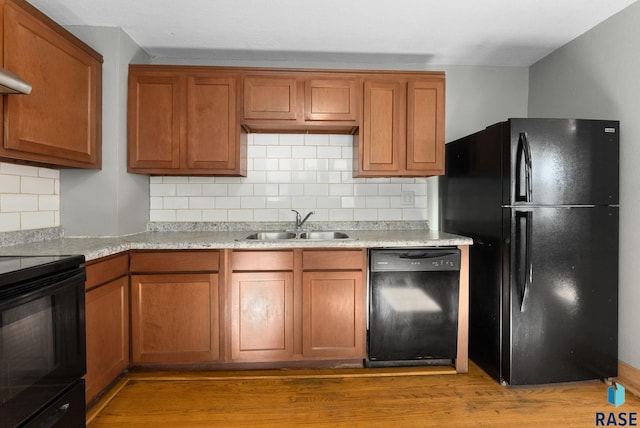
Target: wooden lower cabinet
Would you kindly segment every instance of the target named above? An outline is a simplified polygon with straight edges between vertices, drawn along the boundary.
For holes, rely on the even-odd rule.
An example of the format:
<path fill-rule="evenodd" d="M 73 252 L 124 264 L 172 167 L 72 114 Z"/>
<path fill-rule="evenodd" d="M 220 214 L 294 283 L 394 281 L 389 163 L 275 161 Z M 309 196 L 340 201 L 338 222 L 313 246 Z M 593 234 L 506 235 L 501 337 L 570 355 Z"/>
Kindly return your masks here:
<path fill-rule="evenodd" d="M 365 357 L 366 329 L 366 289 L 364 275 L 366 264 L 366 250 L 315 250 L 297 249 L 289 251 L 232 251 L 230 266 L 232 270 L 229 296 L 231 360 L 235 362 L 256 362 L 306 360 L 332 360 L 361 359 Z"/>
<path fill-rule="evenodd" d="M 362 271 L 322 271 L 318 272 L 304 272 L 303 277 L 303 327 L 302 331 L 303 355 L 312 358 L 316 357 L 325 358 L 365 358 L 365 341 L 366 337 L 365 312 L 365 299 L 364 276 Z"/>
<path fill-rule="evenodd" d="M 275 361 L 290 360 L 293 354 L 293 272 L 241 272 L 232 274 L 231 281 L 231 356 L 234 361 Z"/>
<path fill-rule="evenodd" d="M 210 273 L 201 274 L 175 274 L 131 275 L 132 335 L 132 363 L 190 363 L 214 361 L 219 359 L 219 349 L 218 274 Z"/>
<path fill-rule="evenodd" d="M 87 265 L 86 300 L 86 338 L 87 372 L 85 376 L 86 394 L 86 403 L 91 402 L 123 372 L 129 366 L 129 297 L 128 254 L 98 260 Z"/>
<path fill-rule="evenodd" d="M 220 360 L 220 310 L 219 275 L 220 255 L 219 251 L 147 251 L 131 252 L 131 355 L 133 364 L 148 364 L 197 363 L 214 362 Z"/>
<path fill-rule="evenodd" d="M 358 359 L 366 357 L 366 285 L 365 281 L 366 253 L 365 249 L 351 249 L 347 250 L 304 250 L 302 258 L 303 271 L 302 280 L 302 345 L 304 357 L 316 359 Z"/>

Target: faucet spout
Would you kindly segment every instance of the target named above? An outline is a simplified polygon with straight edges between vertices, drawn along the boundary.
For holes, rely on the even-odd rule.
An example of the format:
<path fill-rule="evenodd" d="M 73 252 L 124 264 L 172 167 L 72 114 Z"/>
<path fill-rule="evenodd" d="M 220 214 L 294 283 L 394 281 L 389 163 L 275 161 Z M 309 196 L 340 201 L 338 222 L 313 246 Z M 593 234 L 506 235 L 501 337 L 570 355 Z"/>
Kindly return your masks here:
<path fill-rule="evenodd" d="M 295 228 L 297 230 L 299 230 L 312 214 L 315 214 L 315 211 L 310 211 L 303 219 L 300 213 L 296 210 L 290 210 L 296 213 Z"/>

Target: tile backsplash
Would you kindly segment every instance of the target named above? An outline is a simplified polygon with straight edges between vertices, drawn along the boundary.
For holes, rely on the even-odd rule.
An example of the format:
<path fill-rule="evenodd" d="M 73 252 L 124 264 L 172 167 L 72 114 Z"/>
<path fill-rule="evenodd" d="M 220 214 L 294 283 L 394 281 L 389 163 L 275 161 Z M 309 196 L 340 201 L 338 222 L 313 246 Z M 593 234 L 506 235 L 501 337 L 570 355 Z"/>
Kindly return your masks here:
<path fill-rule="evenodd" d="M 299 134 L 248 134 L 248 177 L 150 177 L 150 222 L 198 222 L 293 221 L 292 208 L 304 214 L 314 209 L 315 213 L 309 221 L 406 221 L 427 220 L 427 178 L 352 178 L 353 137 L 349 135 Z"/>
<path fill-rule="evenodd" d="M 58 170 L 5 163 L 0 163 L 0 232 L 19 231 L 55 227 L 60 226 L 60 174 Z"/>

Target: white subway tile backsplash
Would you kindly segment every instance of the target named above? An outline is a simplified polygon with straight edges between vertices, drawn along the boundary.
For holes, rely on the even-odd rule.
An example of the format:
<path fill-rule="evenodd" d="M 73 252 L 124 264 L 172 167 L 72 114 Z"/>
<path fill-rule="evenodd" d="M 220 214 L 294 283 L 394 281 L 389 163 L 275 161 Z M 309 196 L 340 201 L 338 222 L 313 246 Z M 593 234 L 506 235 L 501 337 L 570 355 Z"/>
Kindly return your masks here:
<path fill-rule="evenodd" d="M 177 184 L 176 189 L 176 194 L 183 196 L 197 196 L 202 195 L 202 185 L 200 184 L 188 183 L 190 184 Z"/>
<path fill-rule="evenodd" d="M 202 221 L 202 210 L 181 209 L 176 211 L 176 221 L 181 222 L 195 222 Z"/>
<path fill-rule="evenodd" d="M 56 195 L 38 195 L 38 211 L 50 211 L 54 212 L 60 210 L 60 198 Z"/>
<path fill-rule="evenodd" d="M 32 194 L 2 194 L 0 197 L 0 211 L 5 212 L 38 212 L 38 195 Z"/>
<path fill-rule="evenodd" d="M 4 213 L 0 212 L 0 232 L 9 232 L 22 230 L 20 222 L 20 213 Z"/>
<path fill-rule="evenodd" d="M 240 208 L 241 204 L 241 197 L 232 196 L 227 197 L 219 197 L 215 198 L 215 208 L 220 209 L 233 209 Z"/>
<path fill-rule="evenodd" d="M 20 193 L 20 189 L 21 185 L 20 184 L 21 180 L 20 176 L 14 175 L 4 174 L 0 174 L 0 193 Z"/>
<path fill-rule="evenodd" d="M 20 216 L 21 218 L 21 229 L 26 230 L 44 228 L 51 227 L 55 222 L 55 217 L 53 211 L 30 211 L 28 212 L 22 212 Z"/>
<path fill-rule="evenodd" d="M 39 173 L 38 170 L 39 168 L 23 165 L 7 163 L 0 163 L 0 173 L 2 174 L 22 176 L 28 176 L 37 177 Z"/>
<path fill-rule="evenodd" d="M 0 163 L 0 232 L 7 232 L 56 227 L 60 225 L 59 171 L 51 169 L 5 163 Z"/>
<path fill-rule="evenodd" d="M 189 197 L 189 209 L 214 209 L 214 198 L 199 196 Z"/>
<path fill-rule="evenodd" d="M 228 215 L 228 219 L 231 221 L 247 222 L 250 221 L 259 221 L 255 220 L 253 215 L 254 211 L 250 209 L 246 209 L 240 210 L 232 209 L 234 210 L 229 210 Z"/>
<path fill-rule="evenodd" d="M 227 214 L 228 214 L 227 210 L 210 210 L 202 210 L 202 221 L 211 222 L 226 222 L 228 219 Z"/>
<path fill-rule="evenodd" d="M 262 209 L 266 208 L 266 198 L 262 196 L 250 196 L 241 198 L 241 202 L 240 207 L 244 209 Z"/>
<path fill-rule="evenodd" d="M 173 196 L 177 195 L 177 188 L 175 184 L 154 183 L 150 183 L 150 194 L 153 196 Z M 168 178 L 170 177 L 165 177 Z"/>
<path fill-rule="evenodd" d="M 154 210 L 150 210 L 150 221 L 157 222 L 176 222 L 176 210 L 156 209 Z"/>
<path fill-rule="evenodd" d="M 55 169 L 43 168 L 38 168 L 37 173 L 39 177 L 56 180 L 60 180 L 60 171 Z"/>
<path fill-rule="evenodd" d="M 425 178 L 353 178 L 353 137 L 349 135 L 303 134 L 248 134 L 248 177 L 151 177 L 150 221 L 211 221 L 215 222 L 278 221 L 293 221 L 295 217 L 290 209 L 296 209 L 302 212 L 316 211 L 309 221 L 381 221 L 426 220 L 427 210 L 427 186 Z M 413 191 L 415 197 L 413 206 L 402 206 L 401 191 Z"/>
<path fill-rule="evenodd" d="M 189 198 L 185 196 L 178 196 L 174 197 L 172 196 L 168 196 L 163 198 L 163 208 L 168 209 L 189 209 Z"/>

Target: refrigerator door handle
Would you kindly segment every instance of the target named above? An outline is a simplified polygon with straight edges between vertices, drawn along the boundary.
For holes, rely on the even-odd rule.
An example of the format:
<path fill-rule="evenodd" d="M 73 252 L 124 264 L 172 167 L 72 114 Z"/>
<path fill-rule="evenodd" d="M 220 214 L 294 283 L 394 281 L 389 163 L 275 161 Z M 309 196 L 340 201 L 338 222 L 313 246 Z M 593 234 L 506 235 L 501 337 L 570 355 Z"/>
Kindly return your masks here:
<path fill-rule="evenodd" d="M 532 202 L 532 164 L 530 147 L 528 141 L 527 136 L 525 132 L 520 132 L 517 149 L 516 162 L 516 171 L 515 184 L 516 190 L 515 200 L 519 202 Z"/>
<path fill-rule="evenodd" d="M 525 312 L 525 300 L 527 295 L 527 291 L 531 284 L 532 280 L 531 242 L 532 226 L 532 212 L 518 211 L 515 213 L 516 231 L 515 257 L 516 271 L 516 284 L 519 301 L 520 312 Z"/>

